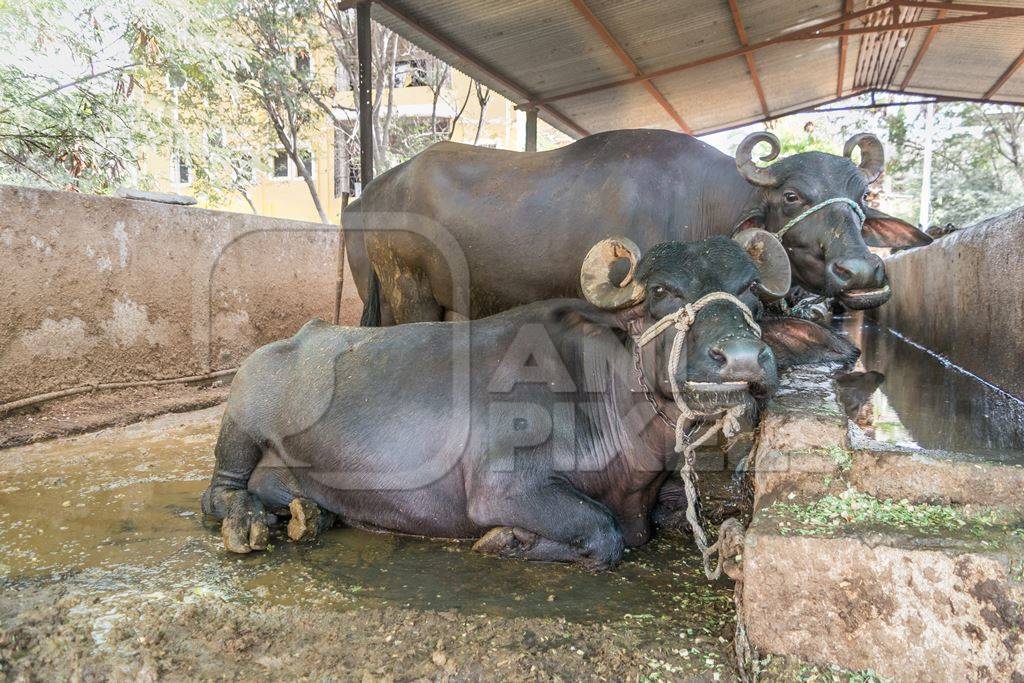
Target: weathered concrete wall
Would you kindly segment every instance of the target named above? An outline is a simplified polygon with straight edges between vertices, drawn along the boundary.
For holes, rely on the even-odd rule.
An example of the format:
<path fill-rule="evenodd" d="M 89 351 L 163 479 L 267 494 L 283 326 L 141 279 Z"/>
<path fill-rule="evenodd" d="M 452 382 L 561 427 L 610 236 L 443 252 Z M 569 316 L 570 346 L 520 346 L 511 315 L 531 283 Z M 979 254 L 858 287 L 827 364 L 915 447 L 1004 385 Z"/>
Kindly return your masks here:
<path fill-rule="evenodd" d="M 3 286 L 0 314 L 0 402 L 83 384 L 186 376 L 234 366 L 258 345 L 290 335 L 310 317 L 331 318 L 335 287 L 337 229 L 331 226 L 136 201 L 6 186 L 0 186 L 0 276 Z M 357 296 L 349 282 L 346 298 Z"/>
<path fill-rule="evenodd" d="M 1024 396 L 1024 295 L 1024 206 L 942 238 L 926 247 L 896 254 L 885 260 L 894 295 L 877 313 L 881 322 L 1016 396 Z"/>

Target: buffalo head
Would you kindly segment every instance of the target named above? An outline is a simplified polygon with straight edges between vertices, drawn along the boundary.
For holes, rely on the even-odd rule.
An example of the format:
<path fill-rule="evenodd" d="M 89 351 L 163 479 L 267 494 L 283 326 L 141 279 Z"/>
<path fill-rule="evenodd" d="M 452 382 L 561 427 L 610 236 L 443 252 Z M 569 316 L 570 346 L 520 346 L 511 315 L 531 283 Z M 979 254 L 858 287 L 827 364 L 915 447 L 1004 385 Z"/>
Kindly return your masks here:
<path fill-rule="evenodd" d="M 635 337 L 661 319 L 703 301 L 708 302 L 695 312 L 685 340 L 684 353 L 676 367 L 675 382 L 687 399 L 711 407 L 772 393 L 777 383 L 777 353 L 791 362 L 799 356 L 798 363 L 838 359 L 837 348 L 844 361 L 857 357 L 851 346 L 824 328 L 808 321 L 792 319 L 763 320 L 763 302 L 783 297 L 790 286 L 790 263 L 778 239 L 763 230 L 746 230 L 731 239 L 716 236 L 697 242 L 667 242 L 656 245 L 642 256 L 634 243 L 624 238 L 611 238 L 594 245 L 584 261 L 580 282 L 586 298 L 599 308 L 618 311 L 624 327 Z M 660 334 L 657 370 L 644 369 L 665 396 L 671 396 L 669 353 L 676 331 L 673 327 Z M 709 301 L 704 298 L 715 292 L 731 296 Z"/>
<path fill-rule="evenodd" d="M 871 208 L 865 202 L 868 185 L 881 175 L 884 164 L 882 144 L 875 136 L 865 133 L 854 135 L 846 143 L 843 157 L 820 152 L 799 153 L 764 167 L 756 165 L 751 156 L 755 146 L 763 142 L 771 145 L 769 153 L 761 157 L 761 161 L 772 161 L 778 156 L 780 145 L 778 138 L 769 132 L 758 132 L 747 136 L 736 150 L 736 167 L 746 180 L 760 189 L 755 203 L 743 216 L 739 228 L 759 227 L 779 235 L 791 261 L 795 283 L 815 293 L 838 298 L 847 308 L 862 309 L 879 306 L 890 297 L 887 276 L 881 258 L 869 251 L 868 246 L 902 248 L 928 244 L 932 239 L 910 224 Z M 854 149 L 860 149 L 860 163 L 856 166 L 851 159 Z"/>

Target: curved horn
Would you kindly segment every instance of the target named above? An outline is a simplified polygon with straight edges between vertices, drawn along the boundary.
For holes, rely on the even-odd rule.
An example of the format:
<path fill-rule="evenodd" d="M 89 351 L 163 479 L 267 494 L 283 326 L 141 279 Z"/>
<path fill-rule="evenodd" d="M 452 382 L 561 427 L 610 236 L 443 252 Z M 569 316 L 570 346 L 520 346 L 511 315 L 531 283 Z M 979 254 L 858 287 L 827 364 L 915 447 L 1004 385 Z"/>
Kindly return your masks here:
<path fill-rule="evenodd" d="M 773 187 L 778 183 L 770 168 L 762 168 L 755 165 L 751 155 L 755 146 L 762 142 L 768 142 L 772 148 L 769 153 L 761 157 L 761 161 L 769 162 L 777 158 L 781 148 L 779 140 L 773 133 L 763 131 L 750 134 L 743 139 L 737 148 L 735 156 L 736 164 L 738 170 L 748 182 L 761 187 Z"/>
<path fill-rule="evenodd" d="M 753 228 L 741 231 L 733 237 L 749 254 L 759 272 L 759 280 L 755 285 L 755 290 L 759 298 L 765 301 L 775 301 L 785 296 L 791 287 L 791 269 L 788 254 L 778 238 L 765 230 Z"/>
<path fill-rule="evenodd" d="M 869 184 L 878 178 L 884 167 L 884 152 L 882 144 L 875 135 L 868 133 L 858 133 L 848 139 L 844 147 L 844 156 L 850 158 L 855 147 L 860 147 L 861 157 L 859 169 Z"/>
<path fill-rule="evenodd" d="M 621 237 L 614 237 L 603 240 L 592 247 L 586 255 L 581 269 L 580 282 L 583 293 L 588 301 L 599 308 L 612 310 L 619 309 L 638 303 L 645 298 L 645 289 L 633 279 L 634 273 L 641 254 L 636 244 L 627 238 Z M 615 284 L 610 278 L 610 271 L 614 263 L 624 258 L 629 260 L 629 269 L 622 281 Z"/>

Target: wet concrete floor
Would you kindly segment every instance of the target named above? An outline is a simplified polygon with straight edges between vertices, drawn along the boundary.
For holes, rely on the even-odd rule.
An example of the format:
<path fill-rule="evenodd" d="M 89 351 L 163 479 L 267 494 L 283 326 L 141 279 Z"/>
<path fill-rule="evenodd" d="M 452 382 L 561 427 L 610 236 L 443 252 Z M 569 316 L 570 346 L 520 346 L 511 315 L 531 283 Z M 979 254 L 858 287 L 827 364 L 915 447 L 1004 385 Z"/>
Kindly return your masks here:
<path fill-rule="evenodd" d="M 396 609 L 464 614 L 495 618 L 557 620 L 593 626 L 619 622 L 673 636 L 684 653 L 690 645 L 704 651 L 689 671 L 727 668 L 728 639 L 733 629 L 732 590 L 727 582 L 709 586 L 701 574 L 696 554 L 681 537 L 664 537 L 635 552 L 615 571 L 593 574 L 571 566 L 502 560 L 473 553 L 467 544 L 386 535 L 345 528 L 333 529 L 312 545 L 295 545 L 278 533 L 269 552 L 240 556 L 225 553 L 217 526 L 204 521 L 197 502 L 210 476 L 221 407 L 166 417 L 133 426 L 0 451 L 0 596 L 30 595 L 59 586 L 61 593 L 123 602 L 125 597 L 170 594 L 216 599 L 235 605 L 279 606 L 335 612 Z M 18 618 L 18 609 L 0 605 L 0 627 Z M 96 618 L 117 621 L 124 610 L 114 610 Z"/>

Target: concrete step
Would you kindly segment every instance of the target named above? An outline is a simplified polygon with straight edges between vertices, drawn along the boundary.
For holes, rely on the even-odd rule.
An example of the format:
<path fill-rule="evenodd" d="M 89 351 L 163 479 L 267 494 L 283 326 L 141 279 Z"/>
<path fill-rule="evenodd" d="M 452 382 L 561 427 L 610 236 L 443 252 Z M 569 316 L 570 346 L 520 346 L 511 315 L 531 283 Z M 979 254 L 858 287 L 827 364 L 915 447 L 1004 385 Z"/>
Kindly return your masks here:
<path fill-rule="evenodd" d="M 870 670 L 900 680 L 1024 680 L 1024 496 L 1024 468 L 980 460 L 969 455 L 902 450 L 851 437 L 846 417 L 839 405 L 833 383 L 820 368 L 805 369 L 783 376 L 783 391 L 765 410 L 754 451 L 755 513 L 745 538 L 742 561 L 744 620 L 751 643 L 761 651 L 854 670 Z"/>
<path fill-rule="evenodd" d="M 1024 680 L 1024 526 L 1004 513 L 969 514 L 959 507 L 883 501 L 852 490 L 839 495 L 829 495 L 811 503 L 775 503 L 759 510 L 746 535 L 743 554 L 743 608 L 749 641 L 763 652 L 790 655 L 821 665 L 835 664 L 854 670 L 868 669 L 897 680 Z"/>

